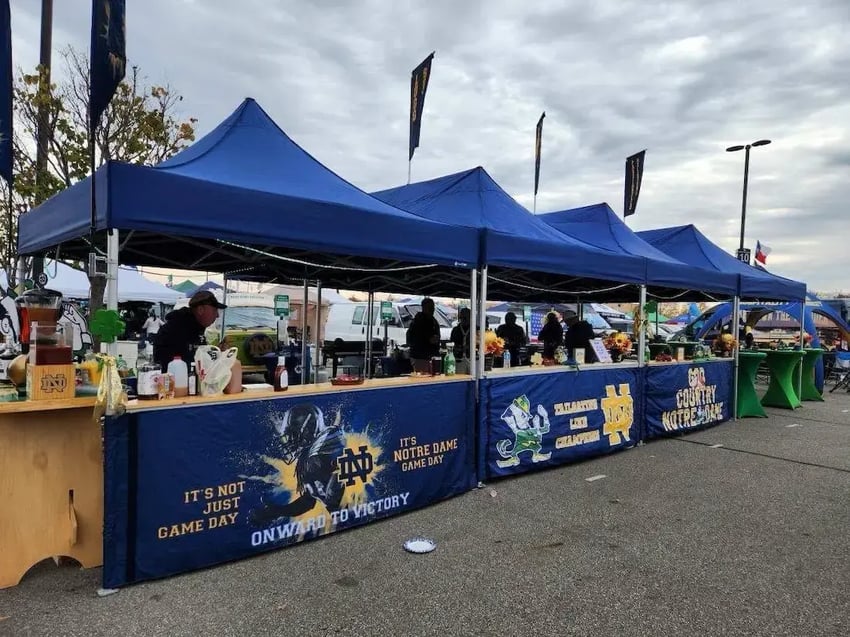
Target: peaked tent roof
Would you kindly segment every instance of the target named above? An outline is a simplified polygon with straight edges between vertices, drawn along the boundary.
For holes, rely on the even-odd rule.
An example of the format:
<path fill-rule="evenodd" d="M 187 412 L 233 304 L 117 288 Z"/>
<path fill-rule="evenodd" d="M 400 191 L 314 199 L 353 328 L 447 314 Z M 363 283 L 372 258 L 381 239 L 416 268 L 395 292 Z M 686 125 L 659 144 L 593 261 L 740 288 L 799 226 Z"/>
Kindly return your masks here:
<path fill-rule="evenodd" d="M 566 235 L 603 249 L 647 258 L 647 284 L 652 287 L 657 286 L 682 290 L 707 291 L 728 296 L 736 295 L 738 281 L 736 275 L 707 270 L 675 259 L 647 243 L 628 227 L 614 212 L 606 202 L 588 206 L 537 215 L 540 219 Z"/>
<path fill-rule="evenodd" d="M 509 299 L 547 296 L 544 289 L 556 296 L 558 292 L 597 298 L 607 289 L 607 298 L 631 298 L 635 293 L 613 286 L 610 282 L 641 284 L 645 281 L 645 258 L 599 248 L 558 233 L 518 203 L 499 186 L 482 167 L 425 181 L 373 193 L 377 198 L 426 218 L 481 231 L 484 245 L 483 263 L 487 263 L 491 276 L 490 296 Z M 506 281 L 492 271 L 494 266 L 527 272 L 517 281 L 516 273 L 511 274 L 511 282 Z M 543 277 L 541 273 L 558 276 Z M 520 283 L 512 289 L 511 283 Z"/>
<path fill-rule="evenodd" d="M 156 168 L 110 162 L 97 170 L 97 229 L 115 228 L 121 231 L 122 262 L 225 272 L 250 269 L 264 274 L 322 279 L 332 287 L 351 288 L 359 284 L 376 290 L 395 285 L 433 292 L 422 280 L 437 269 L 420 266 L 427 264 L 474 267 L 479 257 L 478 235 L 473 229 L 452 227 L 426 220 L 375 199 L 332 172 L 291 140 L 253 99 L 247 99 L 208 135 Z M 82 257 L 89 251 L 86 242 L 90 220 L 90 178 L 71 186 L 21 218 L 19 250 L 23 255 L 47 250 L 63 242 L 62 255 Z M 439 288 L 451 277 L 431 277 Z M 468 275 L 462 275 L 464 289 L 468 288 Z"/>
<path fill-rule="evenodd" d="M 182 293 L 186 293 L 187 291 L 196 289 L 199 285 L 187 279 L 182 282 L 178 284 L 172 286 L 172 289 Z"/>
<path fill-rule="evenodd" d="M 135 268 L 120 266 L 118 270 L 118 301 L 122 303 L 131 301 L 173 304 L 183 296 L 180 292 L 145 277 Z M 48 277 L 47 288 L 56 290 L 62 293 L 64 297 L 76 299 L 88 299 L 90 295 L 90 284 L 87 275 L 83 272 L 63 263 L 52 261 L 45 261 L 44 270 Z M 0 273 L 0 285 L 6 287 L 6 278 L 5 273 Z"/>
<path fill-rule="evenodd" d="M 720 272 L 739 274 L 740 280 L 739 295 L 745 299 L 761 299 L 794 300 L 806 298 L 806 284 L 771 274 L 742 262 L 713 243 L 692 224 L 674 227 L 638 232 L 638 236 L 670 256 L 687 263 Z"/>

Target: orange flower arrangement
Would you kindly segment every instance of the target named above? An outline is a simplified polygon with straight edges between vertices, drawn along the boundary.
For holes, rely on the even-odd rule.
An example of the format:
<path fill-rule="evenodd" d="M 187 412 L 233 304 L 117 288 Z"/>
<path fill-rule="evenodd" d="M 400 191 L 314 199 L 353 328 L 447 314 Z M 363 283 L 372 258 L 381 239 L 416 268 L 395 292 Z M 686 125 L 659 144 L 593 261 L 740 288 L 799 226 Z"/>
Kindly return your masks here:
<path fill-rule="evenodd" d="M 632 347 L 632 343 L 628 335 L 622 332 L 614 332 L 606 337 L 603 342 L 606 348 L 609 349 L 617 348 L 621 352 L 625 354 L 631 351 Z"/>
<path fill-rule="evenodd" d="M 496 336 L 495 330 L 486 330 L 484 336 L 485 352 L 486 354 L 499 355 L 503 353 L 505 344 L 503 339 Z"/>

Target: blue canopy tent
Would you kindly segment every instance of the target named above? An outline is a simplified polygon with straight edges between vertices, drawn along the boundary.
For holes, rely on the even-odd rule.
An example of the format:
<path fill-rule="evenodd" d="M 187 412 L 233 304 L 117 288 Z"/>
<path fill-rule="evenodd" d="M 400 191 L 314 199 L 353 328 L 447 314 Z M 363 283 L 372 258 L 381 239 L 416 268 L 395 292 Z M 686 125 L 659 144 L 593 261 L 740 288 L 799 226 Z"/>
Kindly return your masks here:
<path fill-rule="evenodd" d="M 473 229 L 428 221 L 375 199 L 329 170 L 292 141 L 253 99 L 247 99 L 217 127 L 186 150 L 153 168 L 110 161 L 97 170 L 97 230 L 113 228 L 120 232 L 122 263 L 218 271 L 244 278 L 254 275 L 269 279 L 321 279 L 328 287 L 455 294 L 469 289 L 469 275 L 458 268 L 474 268 L 479 258 L 478 233 Z M 20 254 L 46 253 L 61 243 L 62 257 L 84 259 L 89 251 L 90 177 L 72 186 L 20 218 Z"/>
<path fill-rule="evenodd" d="M 742 299 L 757 300 L 802 300 L 806 296 L 806 284 L 770 274 L 742 262 L 710 241 L 693 225 L 681 226 L 637 232 L 639 237 L 668 255 L 683 262 L 710 270 L 720 274 L 736 274 L 739 278 L 739 295 Z"/>
<path fill-rule="evenodd" d="M 605 202 L 583 207 L 542 214 L 539 218 L 565 235 L 606 250 L 638 256 L 646 258 L 648 294 L 652 296 L 674 297 L 673 290 L 686 291 L 675 294 L 675 299 L 692 298 L 712 298 L 711 294 L 726 298 L 734 296 L 737 290 L 737 276 L 733 273 L 727 274 L 709 270 L 677 260 L 649 244 L 633 232 Z"/>
<path fill-rule="evenodd" d="M 626 284 L 644 284 L 646 276 L 646 258 L 597 247 L 558 233 L 518 203 L 499 186 L 482 167 L 421 182 L 372 193 L 378 199 L 426 218 L 480 231 L 482 240 L 482 263 L 488 266 L 489 296 L 509 300 L 544 300 L 559 296 L 592 299 L 605 298 L 622 300 L 634 296 Z"/>
<path fill-rule="evenodd" d="M 803 329 L 812 336 L 812 346 L 817 348 L 821 345 L 815 321 L 815 314 L 825 317 L 834 323 L 845 340 L 850 340 L 850 327 L 835 309 L 823 302 L 815 294 L 808 294 L 805 306 L 799 301 L 782 303 L 743 303 L 740 310 L 749 314 L 747 324 L 753 327 L 763 318 L 775 312 L 783 312 L 799 323 L 802 315 Z M 696 338 L 702 339 L 714 332 L 719 332 L 723 325 L 730 322 L 733 309 L 731 303 L 725 303 L 714 307 L 695 322 L 693 332 Z M 821 358 L 816 367 L 816 383 L 819 389 L 823 390 L 823 362 Z"/>

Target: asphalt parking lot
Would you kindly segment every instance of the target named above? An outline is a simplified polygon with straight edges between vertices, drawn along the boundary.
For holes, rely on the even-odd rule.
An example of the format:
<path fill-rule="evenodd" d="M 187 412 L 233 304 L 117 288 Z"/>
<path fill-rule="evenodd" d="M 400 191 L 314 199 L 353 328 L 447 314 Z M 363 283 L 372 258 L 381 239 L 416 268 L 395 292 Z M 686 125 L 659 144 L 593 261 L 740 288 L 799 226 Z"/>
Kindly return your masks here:
<path fill-rule="evenodd" d="M 770 409 L 770 418 L 732 422 L 681 437 L 661 440 L 606 457 L 492 483 L 452 500 L 352 531 L 212 569 L 130 587 L 106 597 L 97 597 L 101 571 L 45 562 L 35 567 L 18 587 L 0 591 L 0 635 L 437 635 L 850 635 L 850 395 L 842 391 L 794 412 Z M 401 548 L 404 540 L 420 533 L 436 540 L 437 550 L 427 555 L 411 555 Z"/>

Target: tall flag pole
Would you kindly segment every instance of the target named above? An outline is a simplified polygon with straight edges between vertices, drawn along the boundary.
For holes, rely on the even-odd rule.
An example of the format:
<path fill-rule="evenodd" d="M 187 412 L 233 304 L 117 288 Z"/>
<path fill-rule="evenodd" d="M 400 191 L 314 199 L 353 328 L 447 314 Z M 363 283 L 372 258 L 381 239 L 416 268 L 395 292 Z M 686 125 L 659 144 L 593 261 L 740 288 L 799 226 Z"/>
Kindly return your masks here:
<path fill-rule="evenodd" d="M 415 149 L 419 146 L 422 114 L 424 110 L 424 102 L 431 72 L 431 66 L 435 51 L 428 56 L 412 71 L 411 79 L 410 102 L 409 160 L 408 169 L 408 185 L 411 180 L 411 164 Z"/>
<path fill-rule="evenodd" d="M 10 1 L 6 0 L 0 0 L 0 175 L 6 180 L 8 189 L 7 214 L 7 267 L 12 267 L 13 241 L 13 209 L 13 96 L 12 51 Z M 7 280 L 12 281 L 11 273 L 7 273 Z"/>
<path fill-rule="evenodd" d="M 534 189 L 533 196 L 534 194 L 533 212 L 536 213 L 536 205 L 539 183 L 542 146 L 543 121 L 545 117 L 545 110 L 541 115 L 536 126 L 535 153 Z"/>
<path fill-rule="evenodd" d="M 646 149 L 626 158 L 625 167 L 624 217 L 625 218 L 634 214 L 637 206 L 644 168 L 644 162 Z"/>
<path fill-rule="evenodd" d="M 90 64 L 89 134 L 91 181 L 91 216 L 90 237 L 92 249 L 94 248 L 94 236 L 96 225 L 95 148 L 95 134 L 102 114 L 108 106 L 117 88 L 125 76 L 126 67 L 125 0 L 92 0 L 92 13 Z"/>

